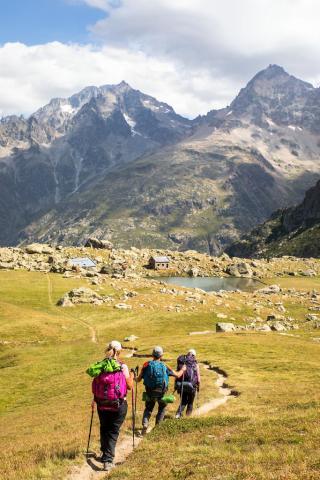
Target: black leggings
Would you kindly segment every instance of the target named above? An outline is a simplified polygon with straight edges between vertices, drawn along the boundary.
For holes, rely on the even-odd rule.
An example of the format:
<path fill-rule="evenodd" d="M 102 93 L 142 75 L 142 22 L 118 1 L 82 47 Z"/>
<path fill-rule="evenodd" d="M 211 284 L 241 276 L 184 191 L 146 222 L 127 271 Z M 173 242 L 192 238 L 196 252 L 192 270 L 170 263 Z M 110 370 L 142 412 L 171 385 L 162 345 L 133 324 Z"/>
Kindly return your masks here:
<path fill-rule="evenodd" d="M 177 414 L 182 415 L 183 411 L 184 411 L 185 407 L 187 407 L 186 414 L 187 416 L 191 415 L 191 414 L 193 410 L 193 404 L 195 399 L 196 391 L 195 389 L 193 392 L 183 392 L 182 396 L 181 403 L 177 411 Z"/>
<path fill-rule="evenodd" d="M 98 408 L 98 413 L 100 421 L 100 434 L 101 450 L 106 456 L 108 462 L 112 462 L 114 458 L 115 454 L 115 449 L 116 445 L 119 435 L 120 429 L 125 419 L 127 413 L 128 407 L 127 403 L 125 400 L 120 407 L 118 411 L 100 410 Z"/>

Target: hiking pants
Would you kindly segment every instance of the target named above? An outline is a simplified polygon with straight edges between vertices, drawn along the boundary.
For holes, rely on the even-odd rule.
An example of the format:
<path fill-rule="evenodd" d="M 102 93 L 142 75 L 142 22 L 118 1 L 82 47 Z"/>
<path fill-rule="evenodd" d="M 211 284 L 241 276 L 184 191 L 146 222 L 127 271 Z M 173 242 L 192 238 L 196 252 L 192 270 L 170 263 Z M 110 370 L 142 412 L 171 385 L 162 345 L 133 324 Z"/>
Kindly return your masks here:
<path fill-rule="evenodd" d="M 195 401 L 196 390 L 192 391 L 194 392 L 183 392 L 181 402 L 179 407 L 177 411 L 177 414 L 182 415 L 185 408 L 187 407 L 186 414 L 188 416 L 192 415 L 194 399 Z"/>
<path fill-rule="evenodd" d="M 127 403 L 125 400 L 120 406 L 119 411 L 99 410 L 98 408 L 98 413 L 100 421 L 100 433 L 101 451 L 105 454 L 107 458 L 107 462 L 112 462 L 114 458 L 115 454 L 115 449 L 116 445 L 119 435 L 120 429 L 125 419 L 127 413 L 128 407 Z"/>
<path fill-rule="evenodd" d="M 143 415 L 142 425 L 146 428 L 147 427 L 153 410 L 156 403 L 157 401 L 158 405 L 158 412 L 156 416 L 156 424 L 157 424 L 163 420 L 165 415 L 165 411 L 167 404 L 160 399 L 162 398 L 151 398 L 151 399 L 145 402 L 145 409 Z"/>

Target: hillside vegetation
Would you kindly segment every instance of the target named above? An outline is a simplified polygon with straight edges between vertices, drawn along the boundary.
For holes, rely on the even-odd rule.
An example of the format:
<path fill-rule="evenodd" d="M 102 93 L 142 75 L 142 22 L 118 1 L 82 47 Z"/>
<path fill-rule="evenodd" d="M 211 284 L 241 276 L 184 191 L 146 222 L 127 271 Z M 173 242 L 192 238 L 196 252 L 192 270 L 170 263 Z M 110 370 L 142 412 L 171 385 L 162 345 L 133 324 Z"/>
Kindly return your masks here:
<path fill-rule="evenodd" d="M 228 373 L 228 383 L 240 392 L 240 396 L 204 417 L 179 421 L 173 420 L 174 406 L 170 408 L 169 419 L 145 438 L 127 462 L 113 471 L 108 478 L 115 479 L 160 478 L 209 480 L 213 479 L 316 480 L 320 475 L 319 428 L 319 362 L 320 358 L 318 321 L 305 318 L 312 313 L 315 319 L 320 305 L 320 277 L 282 277 L 264 279 L 264 283 L 277 283 L 280 288 L 276 293 L 223 292 L 216 294 L 197 292 L 181 287 L 167 288 L 153 280 L 105 276 L 103 282 L 93 286 L 93 280 L 80 275 L 64 278 L 62 274 L 20 270 L 0 270 L 0 363 L 1 444 L 5 446 L 0 452 L 1 476 L 9 480 L 64 479 L 74 464 L 83 462 L 90 414 L 90 378 L 83 372 L 91 362 L 102 357 L 105 345 L 109 340 L 133 334 L 139 337 L 137 342 L 124 344 L 137 349 L 140 355 L 147 354 L 155 344 L 164 345 L 167 362 L 174 367 L 176 357 L 188 347 L 196 347 L 200 361 L 217 365 Z M 249 325 L 259 316 L 264 323 L 270 313 L 291 316 L 296 327 L 290 333 L 262 332 L 247 329 L 225 334 L 215 334 L 215 324 L 222 316 L 236 325 Z M 72 288 L 89 287 L 101 296 L 113 296 L 114 303 L 98 305 L 78 305 L 71 308 L 57 307 L 56 302 Z M 204 380 L 200 398 L 201 403 L 217 395 L 212 374 L 203 369 Z M 98 451 L 98 430 L 96 419 L 93 434 L 93 447 Z M 129 366 L 141 365 L 144 358 L 126 358 Z M 114 307 L 117 302 L 126 302 L 132 309 L 122 310 Z M 140 387 L 138 408 L 140 424 L 142 408 Z M 129 432 L 130 420 L 129 415 L 122 433 Z M 311 267 L 301 261 L 304 271 Z M 128 296 L 127 291 L 136 293 Z"/>

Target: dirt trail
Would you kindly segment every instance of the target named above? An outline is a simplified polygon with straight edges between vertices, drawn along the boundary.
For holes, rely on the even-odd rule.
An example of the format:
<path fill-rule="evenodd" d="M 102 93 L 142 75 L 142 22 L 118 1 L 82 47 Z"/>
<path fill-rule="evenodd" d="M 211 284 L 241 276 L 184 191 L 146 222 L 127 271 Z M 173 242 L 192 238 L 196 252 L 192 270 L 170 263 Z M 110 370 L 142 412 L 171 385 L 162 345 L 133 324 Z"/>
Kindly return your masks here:
<path fill-rule="evenodd" d="M 221 405 L 225 404 L 234 395 L 231 389 L 227 386 L 225 386 L 225 380 L 227 379 L 226 375 L 221 373 L 217 373 L 218 377 L 215 383 L 218 387 L 218 391 L 221 396 L 220 398 L 216 398 L 209 401 L 205 403 L 194 411 L 194 416 L 199 416 L 204 415 L 212 410 L 217 408 Z M 212 371 L 209 365 L 202 365 L 207 369 Z"/>
<path fill-rule="evenodd" d="M 225 383 L 227 375 L 219 369 L 217 369 L 205 364 L 200 364 L 205 368 L 217 374 L 218 378 L 215 382 L 218 388 L 218 391 L 221 397 L 210 400 L 202 405 L 194 411 L 194 416 L 202 416 L 224 404 L 231 398 L 239 394 L 231 390 Z M 94 459 L 89 458 L 82 466 L 74 467 L 72 471 L 66 480 L 97 480 L 105 478 L 107 474 L 102 469 L 102 465 Z M 116 466 L 122 464 L 133 451 L 132 438 L 131 436 L 125 436 L 117 443 L 115 462 Z M 135 442 L 135 447 L 142 441 L 142 437 L 136 437 Z"/>
<path fill-rule="evenodd" d="M 78 317 L 76 318 L 72 315 L 68 314 L 65 310 L 61 315 L 61 317 L 64 317 L 72 320 L 75 322 L 80 324 L 90 330 L 90 338 L 93 343 L 97 343 L 97 336 L 96 331 L 93 326 L 88 323 L 82 319 Z M 52 298 L 52 291 L 53 291 L 51 279 L 49 274 L 46 274 L 47 278 L 48 286 L 48 296 L 49 304 L 50 306 L 54 306 L 54 304 Z"/>

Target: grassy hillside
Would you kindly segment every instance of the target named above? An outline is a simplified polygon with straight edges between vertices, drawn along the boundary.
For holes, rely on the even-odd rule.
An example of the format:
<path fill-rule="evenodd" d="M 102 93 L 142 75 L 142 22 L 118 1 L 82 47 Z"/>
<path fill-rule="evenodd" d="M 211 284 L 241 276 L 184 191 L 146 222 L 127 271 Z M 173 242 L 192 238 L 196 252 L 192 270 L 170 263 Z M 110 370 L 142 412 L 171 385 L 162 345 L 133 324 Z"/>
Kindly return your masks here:
<path fill-rule="evenodd" d="M 132 311 L 121 311 L 109 306 L 85 306 L 63 309 L 55 306 L 56 301 L 71 288 L 87 284 L 85 279 L 66 279 L 59 275 L 13 271 L 0 273 L 0 367 L 1 444 L 5 446 L 0 453 L 1 479 L 62 479 L 73 464 L 83 460 L 81 453 L 85 449 L 90 410 L 90 379 L 83 373 L 88 364 L 102 356 L 106 342 L 114 338 L 122 339 L 130 333 L 138 336 L 139 353 L 148 352 L 154 344 L 163 344 L 169 364 L 174 365 L 174 359 L 189 346 L 198 349 L 200 360 L 214 363 L 229 373 L 228 383 L 241 392 L 240 396 L 203 418 L 180 421 L 169 419 L 146 438 L 124 465 L 113 471 L 109 478 L 118 479 L 156 478 L 165 477 L 169 479 L 278 480 L 318 479 L 320 474 L 319 429 L 319 374 L 320 346 L 314 339 L 320 337 L 304 320 L 313 301 L 296 296 L 273 295 L 272 302 L 283 301 L 288 315 L 293 316 L 301 328 L 288 335 L 253 333 L 248 332 L 214 335 L 188 335 L 193 331 L 213 330 L 218 313 L 224 313 L 235 323 L 244 323 L 244 319 L 255 315 L 258 301 L 262 304 L 260 314 L 263 318 L 269 311 L 268 304 L 253 294 L 229 294 L 222 300 L 215 296 L 207 296 L 206 302 L 193 305 L 189 311 L 177 313 L 174 306 L 178 303 L 189 305 L 187 301 L 168 294 L 159 295 L 159 286 L 154 284 L 138 289 L 138 296 L 131 299 Z M 283 278 L 275 280 L 284 286 L 306 291 L 320 288 L 320 278 Z M 120 299 L 124 288 L 130 287 L 130 281 L 109 279 L 100 288 L 102 293 L 113 294 Z M 217 395 L 212 373 L 203 371 L 205 388 L 201 391 L 201 403 Z M 98 428 L 95 422 L 93 446 L 98 450 Z M 142 365 L 143 359 L 128 359 L 129 366 Z M 129 416 L 123 433 L 131 427 Z M 139 394 L 139 424 L 142 407 Z M 93 333 L 98 338 L 96 343 L 92 341 Z M 170 409 L 171 418 L 176 405 Z"/>

